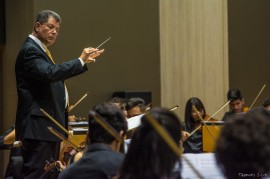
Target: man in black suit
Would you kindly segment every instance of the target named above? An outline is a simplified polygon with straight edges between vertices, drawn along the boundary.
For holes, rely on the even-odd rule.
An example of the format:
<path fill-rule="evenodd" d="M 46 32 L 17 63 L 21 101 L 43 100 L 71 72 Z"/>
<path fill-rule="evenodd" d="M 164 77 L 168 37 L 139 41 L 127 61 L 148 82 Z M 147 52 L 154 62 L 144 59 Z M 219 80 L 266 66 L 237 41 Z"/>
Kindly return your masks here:
<path fill-rule="evenodd" d="M 42 108 L 55 119 L 60 125 L 67 127 L 67 114 L 66 110 L 68 106 L 68 94 L 64 82 L 67 79 L 85 72 L 87 69 L 86 63 L 92 62 L 104 51 L 93 48 L 85 48 L 79 58 L 74 59 L 61 64 L 55 64 L 53 59 L 47 47 L 54 44 L 60 29 L 61 17 L 56 13 L 49 10 L 45 10 L 38 13 L 34 26 L 32 34 L 29 35 L 19 51 L 16 62 L 15 68 L 17 85 L 18 101 L 15 127 L 16 133 L 16 139 L 23 142 L 22 152 L 24 163 L 22 174 L 25 178 L 46 178 L 44 171 L 45 161 L 52 157 L 58 160 L 60 140 L 48 131 L 47 127 L 50 126 L 62 132 L 57 126 L 46 117 L 39 109 Z"/>

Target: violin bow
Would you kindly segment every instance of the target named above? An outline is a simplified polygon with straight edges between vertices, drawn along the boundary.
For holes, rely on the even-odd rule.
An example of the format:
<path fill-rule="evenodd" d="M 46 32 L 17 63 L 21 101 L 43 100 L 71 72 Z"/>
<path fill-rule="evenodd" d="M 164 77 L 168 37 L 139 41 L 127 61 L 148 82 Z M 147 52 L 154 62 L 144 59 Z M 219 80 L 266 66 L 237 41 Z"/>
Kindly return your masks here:
<path fill-rule="evenodd" d="M 259 92 L 254 100 L 249 108 L 249 111 L 251 109 L 257 100 L 258 98 L 259 97 L 266 86 L 266 84 L 264 84 Z"/>
<path fill-rule="evenodd" d="M 176 105 L 175 106 L 169 109 L 169 111 L 173 111 L 179 107 L 180 106 Z"/>
<path fill-rule="evenodd" d="M 215 113 L 206 120 L 207 121 L 212 118 L 219 112 L 224 108 L 231 102 L 229 101 L 227 101 L 224 105 L 219 108 Z M 186 140 L 190 137 L 197 131 L 201 128 L 201 125 L 199 125 L 196 129 L 191 132 L 189 136 L 184 140 Z"/>
<path fill-rule="evenodd" d="M 74 143 L 64 136 L 62 134 L 52 127 L 48 127 L 48 130 L 58 138 L 70 144 L 74 149 L 78 151 L 82 151 L 82 149 L 76 145 Z"/>
<path fill-rule="evenodd" d="M 149 111 L 151 108 L 152 103 L 150 101 L 149 104 L 147 104 L 145 108 L 146 110 L 144 111 Z"/>
<path fill-rule="evenodd" d="M 165 129 L 156 121 L 152 115 L 148 113 L 145 116 L 148 121 L 156 131 L 167 144 L 178 157 L 181 157 L 182 151 L 182 150 L 173 140 Z M 195 173 L 200 179 L 203 179 L 204 177 L 202 175 L 188 159 L 183 155 L 182 156 L 182 157 Z"/>
<path fill-rule="evenodd" d="M 96 121 L 98 123 L 110 134 L 119 142 L 122 144 L 123 144 L 123 140 L 119 133 L 105 120 L 97 113 L 94 111 L 90 111 L 90 113 Z"/>
<path fill-rule="evenodd" d="M 87 96 L 89 92 L 88 92 L 80 98 L 74 105 L 70 105 L 67 110 L 67 112 L 69 112 L 75 108 L 86 96 L 87 98 Z"/>
<path fill-rule="evenodd" d="M 200 124 L 200 128 L 202 125 L 203 124 L 204 125 L 211 136 L 214 141 L 216 141 L 216 139 L 211 131 L 205 123 L 205 122 L 197 109 L 193 104 L 192 107 L 195 111 L 196 113 L 199 117 L 202 124 Z M 208 121 L 210 119 L 212 119 L 210 118 L 208 119 L 206 120 Z"/>
<path fill-rule="evenodd" d="M 76 140 L 78 143 L 81 143 L 75 136 L 71 134 L 60 124 L 51 116 L 44 110 L 41 108 L 40 107 L 41 112 L 47 117 L 55 124 L 69 136 Z"/>

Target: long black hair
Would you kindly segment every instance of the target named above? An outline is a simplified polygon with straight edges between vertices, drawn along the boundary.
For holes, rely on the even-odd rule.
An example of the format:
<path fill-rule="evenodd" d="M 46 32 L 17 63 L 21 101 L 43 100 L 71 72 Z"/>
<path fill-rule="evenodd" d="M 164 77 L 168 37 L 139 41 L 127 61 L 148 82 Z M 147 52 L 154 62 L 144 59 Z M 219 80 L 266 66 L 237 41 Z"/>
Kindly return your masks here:
<path fill-rule="evenodd" d="M 173 170 L 176 163 L 181 160 L 179 158 L 164 141 L 147 120 L 145 115 L 141 120 L 141 125 L 134 134 L 121 170 L 118 178 L 132 179 L 139 178 L 174 178 Z M 150 115 L 169 133 L 174 142 L 178 145 L 180 140 L 181 132 L 181 123 L 178 117 L 172 112 L 167 109 L 161 108 L 154 108 L 149 111 Z M 179 173 L 178 171 L 178 177 L 180 177 Z"/>
<path fill-rule="evenodd" d="M 193 97 L 189 99 L 186 104 L 185 113 L 185 127 L 187 131 L 191 131 L 195 129 L 195 123 L 196 123 L 194 119 L 193 120 L 191 113 L 192 115 L 192 106 L 194 105 L 198 111 L 202 111 L 205 113 L 202 116 L 203 120 L 205 117 L 206 113 L 205 108 L 202 102 L 199 98 L 195 97 Z"/>

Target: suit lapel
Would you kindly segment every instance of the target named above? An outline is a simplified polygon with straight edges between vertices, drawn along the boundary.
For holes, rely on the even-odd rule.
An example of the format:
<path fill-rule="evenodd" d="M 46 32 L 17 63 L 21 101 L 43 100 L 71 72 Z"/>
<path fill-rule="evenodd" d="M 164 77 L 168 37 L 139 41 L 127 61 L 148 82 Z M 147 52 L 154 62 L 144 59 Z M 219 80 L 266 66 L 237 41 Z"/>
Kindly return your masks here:
<path fill-rule="evenodd" d="M 27 37 L 26 41 L 32 44 L 38 48 L 42 53 L 43 55 L 46 59 L 46 61 L 52 64 L 54 63 L 50 60 L 50 57 L 45 53 L 47 52 L 43 52 L 45 51 L 32 39 L 33 38 Z"/>

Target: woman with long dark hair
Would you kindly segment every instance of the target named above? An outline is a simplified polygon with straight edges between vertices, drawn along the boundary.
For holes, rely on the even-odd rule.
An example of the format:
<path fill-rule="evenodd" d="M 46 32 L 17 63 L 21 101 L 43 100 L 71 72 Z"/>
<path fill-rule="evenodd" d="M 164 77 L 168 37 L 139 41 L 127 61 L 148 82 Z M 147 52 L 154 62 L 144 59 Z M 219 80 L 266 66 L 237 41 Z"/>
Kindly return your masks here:
<path fill-rule="evenodd" d="M 201 123 L 201 121 L 200 116 L 201 116 L 204 121 L 216 121 L 216 119 L 211 118 L 210 120 L 209 117 L 206 113 L 205 107 L 200 99 L 196 97 L 192 97 L 187 101 L 185 111 L 185 122 L 184 131 L 190 133 L 198 127 Z M 183 144 L 184 149 L 184 153 L 201 153 L 202 151 L 202 132 L 201 130 L 197 130 L 196 132 L 185 140 Z M 199 111 L 200 117 L 196 111 L 196 110 Z M 196 109 L 192 108 L 194 106 Z"/>
<path fill-rule="evenodd" d="M 180 159 L 166 143 L 150 124 L 144 115 L 141 120 L 141 125 L 134 134 L 121 170 L 118 176 L 119 179 L 136 179 L 138 178 L 143 179 L 154 178 L 158 179 L 165 178 L 180 178 L 180 170 L 175 166 L 180 166 Z M 149 111 L 150 115 L 166 130 L 176 144 L 178 145 L 181 137 L 181 123 L 178 117 L 172 112 L 166 109 L 160 108 L 155 108 Z"/>

